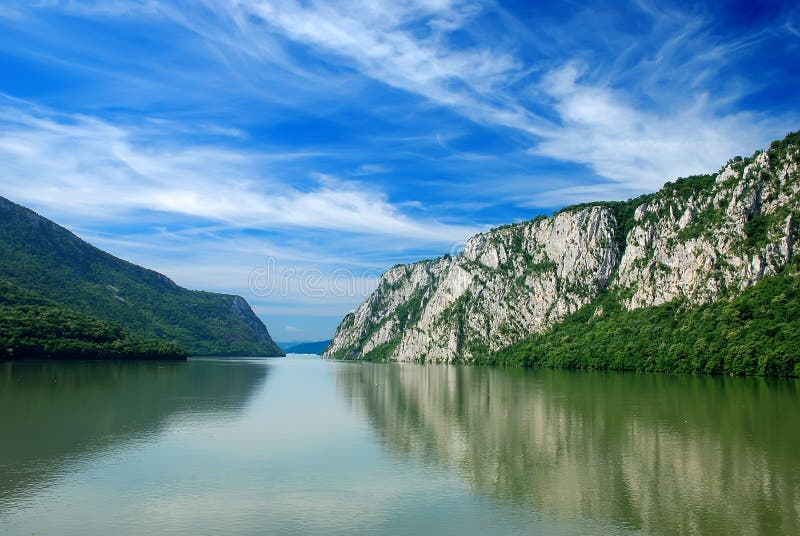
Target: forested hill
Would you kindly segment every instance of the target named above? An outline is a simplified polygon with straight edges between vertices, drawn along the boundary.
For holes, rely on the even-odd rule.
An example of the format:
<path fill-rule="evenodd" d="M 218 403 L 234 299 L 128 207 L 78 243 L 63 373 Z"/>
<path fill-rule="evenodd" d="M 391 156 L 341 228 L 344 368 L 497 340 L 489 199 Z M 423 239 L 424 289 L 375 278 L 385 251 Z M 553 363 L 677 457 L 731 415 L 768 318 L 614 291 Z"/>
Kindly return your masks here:
<path fill-rule="evenodd" d="M 171 341 L 148 339 L 134 335 L 117 324 L 106 322 L 67 307 L 59 305 L 33 292 L 18 288 L 5 281 L 0 281 L 0 361 L 8 359 L 88 359 L 184 360 L 187 355 L 185 348 Z"/>
<path fill-rule="evenodd" d="M 101 321 L 119 325 L 134 337 L 172 341 L 183 347 L 192 355 L 233 355 L 275 356 L 284 354 L 270 336 L 267 329 L 243 298 L 237 296 L 185 289 L 177 285 L 166 276 L 115 257 L 85 242 L 66 229 L 26 208 L 0 197 L 0 281 L 12 285 L 18 291 L 26 291 L 47 300 L 48 304 L 60 306 Z"/>

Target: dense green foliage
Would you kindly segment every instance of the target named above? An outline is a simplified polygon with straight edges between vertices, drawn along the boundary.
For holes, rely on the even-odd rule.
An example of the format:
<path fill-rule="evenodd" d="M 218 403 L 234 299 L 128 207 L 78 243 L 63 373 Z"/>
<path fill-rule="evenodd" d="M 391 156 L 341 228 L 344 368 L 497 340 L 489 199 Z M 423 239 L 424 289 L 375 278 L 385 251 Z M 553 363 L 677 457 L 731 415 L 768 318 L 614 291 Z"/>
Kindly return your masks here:
<path fill-rule="evenodd" d="M 479 363 L 519 366 L 534 366 L 594 369 L 748 375 L 800 376 L 800 271 L 796 261 L 779 275 L 765 278 L 736 297 L 698 306 L 676 301 L 659 306 L 633 310 L 620 308 L 618 297 L 608 292 L 550 330 L 479 359 Z"/>
<path fill-rule="evenodd" d="M 132 335 L 121 327 L 55 304 L 29 291 L 0 282 L 0 359 L 49 358 L 118 359 L 185 359 L 187 354 L 185 349 L 174 342 L 144 339 Z"/>
<path fill-rule="evenodd" d="M 365 361 L 374 362 L 386 362 L 390 360 L 391 356 L 399 342 L 399 337 L 385 343 L 378 345 L 367 353 L 365 353 L 362 359 Z"/>
<path fill-rule="evenodd" d="M 283 353 L 271 339 L 265 327 L 242 298 L 230 295 L 188 290 L 180 287 L 163 275 L 117 258 L 86 243 L 65 229 L 25 208 L 0 198 L 0 281 L 8 282 L 20 289 L 27 289 L 62 307 L 74 310 L 122 326 L 133 335 L 144 338 L 176 341 L 194 355 L 279 355 Z"/>
<path fill-rule="evenodd" d="M 175 342 L 140 338 L 118 325 L 103 321 L 83 313 L 62 306 L 30 290 L 21 288 L 4 281 L 0 281 L 0 359 L 49 358 L 120 359 L 186 359 L 187 351 Z"/>
<path fill-rule="evenodd" d="M 768 155 L 773 163 L 782 161 L 789 149 L 800 147 L 800 131 L 787 133 L 789 134 L 781 140 L 775 140 L 771 142 L 769 152 L 768 150 Z"/>

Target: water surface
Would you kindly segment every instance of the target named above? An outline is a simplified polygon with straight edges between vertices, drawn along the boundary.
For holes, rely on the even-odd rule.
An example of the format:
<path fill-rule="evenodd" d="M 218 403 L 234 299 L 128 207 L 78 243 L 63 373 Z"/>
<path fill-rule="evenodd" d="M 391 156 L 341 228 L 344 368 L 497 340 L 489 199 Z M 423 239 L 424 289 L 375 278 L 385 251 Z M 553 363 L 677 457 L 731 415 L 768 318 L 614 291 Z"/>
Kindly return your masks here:
<path fill-rule="evenodd" d="M 340 363 L 297 357 L 282 359 L 192 359 L 185 363 L 7 363 L 0 365 L 0 417 L 4 426 L 0 448 L 0 534 L 418 534 L 739 534 L 800 534 L 800 392 L 797 381 L 435 366 Z"/>

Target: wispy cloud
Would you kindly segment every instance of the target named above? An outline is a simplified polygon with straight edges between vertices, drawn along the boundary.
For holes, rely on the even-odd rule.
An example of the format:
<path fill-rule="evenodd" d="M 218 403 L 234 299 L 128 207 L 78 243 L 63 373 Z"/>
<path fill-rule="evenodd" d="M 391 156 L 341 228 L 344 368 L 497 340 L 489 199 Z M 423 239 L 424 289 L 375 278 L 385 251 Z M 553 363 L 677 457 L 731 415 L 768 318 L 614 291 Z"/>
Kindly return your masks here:
<path fill-rule="evenodd" d="M 749 152 L 790 125 L 786 119 L 766 118 L 747 111 L 722 115 L 714 115 L 714 106 L 707 94 L 696 95 L 693 101 L 682 107 L 659 111 L 640 110 L 621 92 L 580 82 L 581 69 L 573 64 L 550 72 L 542 81 L 542 90 L 553 99 L 553 105 L 561 120 L 561 127 L 553 131 L 531 150 L 533 154 L 590 165 L 599 175 L 622 182 L 625 187 L 636 189 L 657 189 L 667 180 L 700 172 L 715 171 L 729 158 L 744 151 Z"/>
<path fill-rule="evenodd" d="M 574 9 L 574 14 L 548 26 L 528 28 L 493 1 L 436 0 L 311 2 L 255 0 L 145 3 L 120 1 L 112 3 L 63 3 L 59 8 L 85 16 L 110 18 L 137 16 L 151 21 L 161 16 L 187 29 L 208 43 L 210 55 L 235 71 L 257 79 L 277 67 L 287 76 L 302 82 L 292 84 L 292 91 L 260 93 L 271 100 L 279 93 L 295 94 L 310 86 L 330 91 L 337 79 L 349 80 L 351 71 L 425 99 L 429 103 L 452 110 L 477 123 L 519 130 L 533 155 L 586 165 L 596 174 L 624 185 L 609 183 L 609 192 L 651 189 L 676 176 L 711 170 L 734 154 L 748 152 L 791 129 L 800 118 L 792 113 L 777 118 L 745 108 L 731 109 L 731 105 L 756 88 L 758 81 L 728 74 L 724 83 L 718 78 L 733 58 L 767 38 L 775 29 L 758 27 L 731 37 L 714 34 L 710 14 L 700 9 L 690 10 L 639 0 L 626 8 L 650 27 L 647 34 L 614 33 L 621 22 L 609 11 L 589 7 Z M 311 200 L 322 205 L 343 201 L 322 188 Z M 193 199 L 175 191 L 165 202 L 189 206 Z M 307 61 L 286 43 L 300 44 L 318 61 Z M 496 20 L 513 27 L 516 33 L 507 38 Z M 488 18 L 495 18 L 493 32 L 482 30 Z M 264 68 L 241 68 L 248 60 L 260 63 Z M 786 35 L 793 36 L 791 16 L 784 25 Z M 486 157 L 479 152 L 461 152 L 477 159 Z M 291 194 L 281 201 L 292 207 Z"/>
<path fill-rule="evenodd" d="M 447 244 L 473 233 L 477 228 L 409 217 L 380 191 L 360 183 L 319 174 L 306 190 L 271 176 L 268 163 L 278 158 L 299 158 L 294 154 L 278 155 L 206 145 L 176 142 L 170 130 L 158 129 L 166 125 L 151 124 L 134 126 L 115 125 L 90 116 L 57 114 L 41 108 L 22 108 L 19 101 L 0 109 L 0 156 L 4 163 L 2 192 L 12 198 L 39 206 L 50 206 L 59 212 L 81 213 L 88 218 L 118 219 L 128 218 L 137 211 L 163 212 L 218 222 L 230 227 L 256 229 L 270 228 L 322 229 L 417 239 L 426 242 Z"/>
<path fill-rule="evenodd" d="M 637 38 L 635 47 L 626 36 L 605 41 L 611 57 L 599 57 L 591 43 L 576 43 L 574 33 L 603 33 L 602 24 L 613 24 L 603 14 L 589 9 L 579 10 L 571 20 L 562 21 L 563 31 L 545 27 L 550 45 L 537 38 L 532 57 L 523 57 L 519 44 L 480 32 L 479 23 L 488 12 L 509 16 L 493 2 L 435 1 L 370 1 L 316 2 L 244 0 L 233 2 L 211 2 L 202 8 L 151 6 L 215 43 L 266 62 L 298 66 L 275 35 L 307 47 L 370 78 L 420 96 L 438 106 L 447 107 L 479 123 L 513 128 L 529 136 L 530 154 L 585 165 L 599 175 L 623 184 L 608 183 L 608 192 L 651 189 L 676 176 L 712 170 L 734 154 L 749 151 L 790 129 L 798 119 L 797 114 L 776 118 L 754 111 L 730 109 L 728 105 L 751 90 L 740 77 L 729 77 L 727 87 L 719 88 L 717 78 L 731 57 L 761 41 L 768 31 L 758 28 L 730 39 L 712 35 L 709 16 L 701 11 L 687 12 L 642 1 L 630 7 L 651 24 L 651 38 Z M 452 38 L 456 32 L 469 36 L 467 47 Z M 544 68 L 530 66 L 543 63 L 538 55 L 553 54 Z M 598 61 L 589 72 L 586 61 Z M 307 68 L 302 75 L 314 77 Z M 554 53 L 561 45 L 566 52 Z M 787 34 L 794 28 L 787 22 Z"/>
<path fill-rule="evenodd" d="M 88 17 L 138 17 L 148 21 L 168 19 L 196 34 L 208 43 L 210 55 L 235 72 L 243 72 L 252 78 L 250 82 L 261 79 L 270 69 L 242 69 L 243 61 L 253 61 L 281 69 L 285 78 L 278 83 L 285 84 L 287 75 L 299 81 L 291 86 L 295 92 L 308 93 L 310 83 L 319 96 L 321 87 L 330 92 L 340 78 L 349 82 L 348 69 L 398 89 L 422 96 L 433 104 L 452 108 L 476 121 L 506 126 L 537 133 L 543 133 L 551 124 L 547 118 L 524 106 L 504 90 L 530 72 L 522 61 L 502 46 L 488 46 L 482 42 L 468 48 L 453 46 L 451 37 L 454 33 L 481 26 L 479 18 L 484 12 L 500 9 L 491 2 L 475 2 L 459 0 L 407 0 L 396 2 L 385 0 L 346 0 L 342 2 L 237 0 L 155 3 L 143 3 L 121 0 L 107 6 L 102 3 L 57 3 L 57 7 L 70 13 Z M 299 61 L 285 40 L 308 47 L 315 56 L 327 57 L 337 68 L 320 61 Z M 265 98 L 277 99 L 280 92 L 261 92 Z"/>
<path fill-rule="evenodd" d="M 483 6 L 471 2 L 451 1 L 348 1 L 332 3 L 302 3 L 294 1 L 270 2 L 252 0 L 235 4 L 241 13 L 257 17 L 271 28 L 291 39 L 343 59 L 364 74 L 394 87 L 419 94 L 437 104 L 454 108 L 474 119 L 543 133 L 549 122 L 506 96 L 504 89 L 525 72 L 520 61 L 504 50 L 482 46 L 467 49 L 450 46 L 448 37 L 451 32 L 462 29 L 482 11 Z M 237 18 L 247 20 L 246 16 L 238 14 Z"/>

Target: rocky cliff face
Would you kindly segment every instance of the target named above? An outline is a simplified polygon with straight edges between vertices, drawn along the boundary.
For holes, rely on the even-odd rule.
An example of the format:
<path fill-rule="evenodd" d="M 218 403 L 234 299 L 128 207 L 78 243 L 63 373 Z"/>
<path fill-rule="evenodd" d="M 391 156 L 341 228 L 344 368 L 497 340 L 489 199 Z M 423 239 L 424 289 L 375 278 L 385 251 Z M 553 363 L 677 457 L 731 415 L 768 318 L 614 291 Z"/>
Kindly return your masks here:
<path fill-rule="evenodd" d="M 383 275 L 375 292 L 342 322 L 324 357 L 348 359 L 383 359 L 445 362 L 464 361 L 509 345 L 533 333 L 542 332 L 594 300 L 602 292 L 614 292 L 628 309 L 656 305 L 680 298 L 696 303 L 711 301 L 725 294 L 735 293 L 780 270 L 792 256 L 800 231 L 800 135 L 794 134 L 751 158 L 733 158 L 717 175 L 697 176 L 666 184 L 660 192 L 621 203 L 598 203 L 568 208 L 549 218 L 540 217 L 525 223 L 502 227 L 470 238 L 463 253 L 390 269 Z"/>
<path fill-rule="evenodd" d="M 773 151 L 760 153 L 749 161 L 731 162 L 706 187 L 684 198 L 673 189 L 665 188 L 650 201 L 640 204 L 635 211 L 635 225 L 626 238 L 626 246 L 614 285 L 633 292 L 626 304 L 632 308 L 659 304 L 684 296 L 696 302 L 711 301 L 727 290 L 741 290 L 753 284 L 765 275 L 773 275 L 791 258 L 798 235 L 798 193 L 800 186 L 798 175 L 798 151 L 796 145 L 788 152 Z"/>

